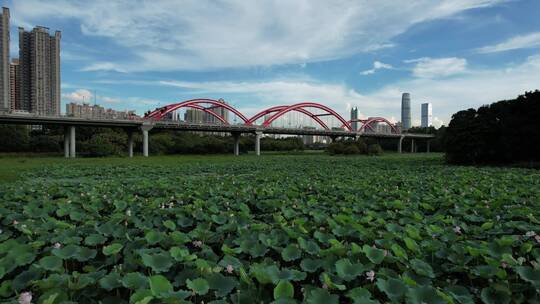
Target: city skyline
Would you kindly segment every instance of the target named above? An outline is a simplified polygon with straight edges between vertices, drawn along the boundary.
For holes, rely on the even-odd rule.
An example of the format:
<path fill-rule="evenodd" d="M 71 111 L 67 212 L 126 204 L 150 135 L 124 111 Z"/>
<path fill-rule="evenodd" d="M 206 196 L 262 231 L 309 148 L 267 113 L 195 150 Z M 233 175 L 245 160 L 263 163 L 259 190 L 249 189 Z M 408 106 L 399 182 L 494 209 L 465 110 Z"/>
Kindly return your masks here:
<path fill-rule="evenodd" d="M 101 1 L 86 3 L 29 0 L 24 2 L 2 1 L 3 5 L 11 8 L 12 27 L 45 24 L 63 31 L 62 65 L 63 103 L 94 99 L 93 92 L 98 91 L 97 101 L 106 107 L 133 108 L 140 114 L 157 106 L 194 97 L 223 98 L 244 112 L 249 113 L 260 108 L 309 100 L 323 103 L 340 110 L 342 116 L 347 117 L 351 107 L 357 106 L 362 115 L 387 117 L 395 122 L 400 120 L 400 101 L 402 92 L 411 92 L 412 125 L 420 125 L 420 101 L 429 100 L 436 110 L 433 116 L 433 124 L 448 123 L 450 115 L 462 109 L 516 96 L 524 91 L 538 88 L 538 80 L 533 78 L 540 70 L 540 22 L 525 13 L 540 9 L 539 2 L 482 0 L 457 2 L 441 1 L 416 1 L 397 7 L 380 4 L 361 5 L 337 2 L 329 9 L 324 2 L 299 3 L 294 1 L 290 6 L 273 6 L 271 2 L 264 2 L 256 6 L 234 2 L 214 8 L 206 3 L 186 3 L 173 19 L 169 12 L 180 10 L 175 4 L 163 5 L 152 10 L 144 2 L 132 10 L 125 9 L 129 3 L 122 1 L 112 4 Z M 202 21 L 218 14 L 221 24 L 202 24 L 185 17 L 194 11 L 199 11 Z M 249 16 L 238 16 L 237 9 L 244 6 Z M 262 11 L 269 13 L 263 21 L 254 20 Z M 370 11 L 383 20 L 372 20 L 364 11 Z M 279 13 L 284 10 L 295 12 L 290 18 Z M 12 36 L 12 57 L 18 45 Z M 378 24 L 383 21 L 395 24 L 391 27 Z M 358 36 L 358 30 L 364 31 L 369 36 Z M 253 54 L 245 50 L 248 45 L 253 49 Z M 328 19 L 339 16 L 333 24 Z M 300 21 L 304 32 L 297 30 Z"/>

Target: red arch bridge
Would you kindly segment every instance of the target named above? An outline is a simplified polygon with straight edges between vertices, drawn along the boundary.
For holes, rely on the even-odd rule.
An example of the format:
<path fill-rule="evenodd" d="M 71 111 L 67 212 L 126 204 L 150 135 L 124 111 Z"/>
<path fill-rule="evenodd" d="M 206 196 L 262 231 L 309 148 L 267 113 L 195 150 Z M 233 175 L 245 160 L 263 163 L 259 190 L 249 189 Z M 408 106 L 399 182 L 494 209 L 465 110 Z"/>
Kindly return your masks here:
<path fill-rule="evenodd" d="M 255 153 L 260 156 L 260 139 L 263 134 L 273 134 L 319 136 L 326 136 L 332 140 L 341 137 L 355 138 L 359 137 L 396 138 L 398 152 L 402 152 L 402 140 L 411 139 L 411 152 L 415 151 L 414 139 L 425 140 L 427 144 L 427 149 L 429 153 L 429 142 L 433 135 L 402 132 L 385 118 L 379 117 L 373 117 L 366 119 L 347 120 L 330 108 L 322 104 L 311 102 L 305 102 L 288 105 L 275 106 L 261 111 L 251 117 L 247 117 L 235 108 L 221 100 L 207 99 L 193 99 L 167 105 L 148 112 L 143 119 L 113 120 L 99 119 L 87 119 L 62 116 L 36 116 L 20 114 L 0 114 L 0 123 L 6 123 L 38 125 L 61 125 L 65 127 L 64 148 L 66 157 L 75 157 L 76 151 L 75 126 L 116 127 L 124 128 L 128 134 L 128 143 L 129 155 L 133 157 L 133 133 L 137 130 L 141 130 L 143 135 L 143 155 L 148 157 L 149 145 L 149 130 L 162 129 L 189 131 L 220 132 L 233 134 L 235 155 L 239 155 L 239 139 L 242 134 L 255 134 Z M 211 121 L 184 121 L 177 119 L 178 111 L 183 109 L 194 109 L 196 113 L 203 113 Z M 276 126 L 276 121 L 290 119 L 291 113 L 308 121 L 310 125 L 280 126 Z M 238 123 L 230 123 L 229 114 L 241 121 Z M 339 126 L 330 127 L 329 119 L 333 122 L 337 122 Z"/>

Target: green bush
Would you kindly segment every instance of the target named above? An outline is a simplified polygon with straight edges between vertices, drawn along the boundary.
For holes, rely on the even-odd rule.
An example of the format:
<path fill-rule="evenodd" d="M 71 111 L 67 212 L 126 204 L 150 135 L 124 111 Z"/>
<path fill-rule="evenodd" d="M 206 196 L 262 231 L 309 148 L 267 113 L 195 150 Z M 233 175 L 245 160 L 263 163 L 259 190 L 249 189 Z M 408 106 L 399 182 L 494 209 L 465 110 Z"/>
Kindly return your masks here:
<path fill-rule="evenodd" d="M 343 155 L 366 154 L 368 154 L 368 148 L 366 144 L 361 138 L 357 140 L 353 140 L 335 141 L 328 145 L 326 151 L 331 155 L 341 154 Z M 380 145 L 379 148 L 380 150 Z"/>
<path fill-rule="evenodd" d="M 367 153 L 369 155 L 381 155 L 383 154 L 383 150 L 379 144 L 372 144 L 368 146 Z"/>

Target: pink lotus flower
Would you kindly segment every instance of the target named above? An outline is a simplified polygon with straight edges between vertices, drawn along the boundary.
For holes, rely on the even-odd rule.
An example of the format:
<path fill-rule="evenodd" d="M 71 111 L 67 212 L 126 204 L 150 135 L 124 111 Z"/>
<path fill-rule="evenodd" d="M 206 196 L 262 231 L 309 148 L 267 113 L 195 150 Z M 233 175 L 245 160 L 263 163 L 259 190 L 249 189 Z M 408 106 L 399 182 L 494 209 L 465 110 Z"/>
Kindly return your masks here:
<path fill-rule="evenodd" d="M 20 223 L 16 220 L 13 220 L 13 225 L 17 225 Z"/>
<path fill-rule="evenodd" d="M 328 289 L 328 285 L 325 283 L 323 283 L 322 288 L 324 289 Z"/>
<path fill-rule="evenodd" d="M 57 242 L 52 246 L 56 249 L 62 248 L 61 247 L 62 245 L 58 242 Z"/>
<path fill-rule="evenodd" d="M 533 231 L 530 231 L 526 232 L 525 236 L 528 237 L 532 237 L 536 236 L 536 233 Z"/>
<path fill-rule="evenodd" d="M 534 237 L 537 242 L 540 243 L 540 235 L 537 235 Z"/>
<path fill-rule="evenodd" d="M 32 297 L 32 293 L 30 292 L 25 292 L 21 293 L 18 300 L 19 304 L 31 304 Z"/>
<path fill-rule="evenodd" d="M 196 240 L 198 241 L 194 241 L 192 242 L 193 246 L 198 247 L 198 248 L 202 247 L 202 241 Z"/>
<path fill-rule="evenodd" d="M 461 231 L 461 227 L 457 226 L 456 225 L 453 229 L 455 233 L 459 234 L 463 233 Z"/>
<path fill-rule="evenodd" d="M 509 266 L 508 265 L 506 262 L 502 262 L 501 265 L 502 268 L 505 269 Z"/>
<path fill-rule="evenodd" d="M 232 265 L 227 265 L 226 270 L 226 272 L 230 274 L 233 273 L 234 269 Z"/>
<path fill-rule="evenodd" d="M 373 282 L 375 278 L 375 272 L 372 270 L 368 272 L 366 272 L 366 276 L 369 281 Z"/>

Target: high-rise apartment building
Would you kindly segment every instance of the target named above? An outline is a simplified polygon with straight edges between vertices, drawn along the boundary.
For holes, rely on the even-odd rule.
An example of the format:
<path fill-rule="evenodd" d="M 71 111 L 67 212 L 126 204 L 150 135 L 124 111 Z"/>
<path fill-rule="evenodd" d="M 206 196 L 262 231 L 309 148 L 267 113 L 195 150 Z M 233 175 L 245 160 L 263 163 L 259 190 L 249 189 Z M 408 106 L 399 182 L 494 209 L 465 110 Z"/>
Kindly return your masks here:
<path fill-rule="evenodd" d="M 104 107 L 97 105 L 92 105 L 85 103 L 80 104 L 74 103 L 67 103 L 66 106 L 66 115 L 70 117 L 79 118 L 93 119 L 128 120 L 138 119 L 139 118 L 135 113 L 135 111 L 118 111 L 111 109 L 105 109 Z"/>
<path fill-rule="evenodd" d="M 5 7 L 2 8 L 2 13 L 0 16 L 0 57 L 1 55 L 0 64 L 0 112 L 5 112 L 9 111 L 11 106 L 10 97 L 10 90 L 9 86 L 10 80 L 10 59 L 9 61 L 10 49 L 9 47 L 10 43 L 10 16 L 9 9 Z"/>
<path fill-rule="evenodd" d="M 359 124 L 357 120 L 358 120 L 359 115 L 358 114 L 358 108 L 356 107 L 352 107 L 351 110 L 351 117 L 350 115 L 351 122 L 351 126 L 353 131 L 357 131 L 358 129 L 358 124 Z"/>
<path fill-rule="evenodd" d="M 198 109 L 188 108 L 184 115 L 184 121 L 192 123 L 209 123 L 222 124 L 221 120 L 213 115 Z M 213 105 L 206 110 L 213 112 L 222 117 L 227 121 L 229 121 L 229 111 L 225 108 L 221 106 L 217 105 Z M 225 104 L 225 100 L 224 102 L 221 98 L 219 101 Z"/>
<path fill-rule="evenodd" d="M 18 59 L 13 59 L 10 65 L 10 104 L 11 102 L 10 109 L 11 111 L 15 111 L 21 109 L 20 94 L 20 67 Z"/>
<path fill-rule="evenodd" d="M 421 127 L 426 128 L 431 126 L 432 124 L 432 104 L 430 103 L 425 103 L 421 104 Z"/>
<path fill-rule="evenodd" d="M 401 115 L 402 125 L 402 129 L 403 131 L 407 130 L 411 128 L 411 103 L 410 94 L 408 93 L 403 93 L 402 98 Z"/>
<path fill-rule="evenodd" d="M 28 32 L 20 27 L 19 32 L 20 88 L 20 95 L 21 109 L 39 115 L 60 115 L 60 97 L 61 93 L 60 84 L 60 43 L 61 35 L 60 31 L 56 31 L 54 35 L 49 35 L 49 28 L 39 26 Z"/>

